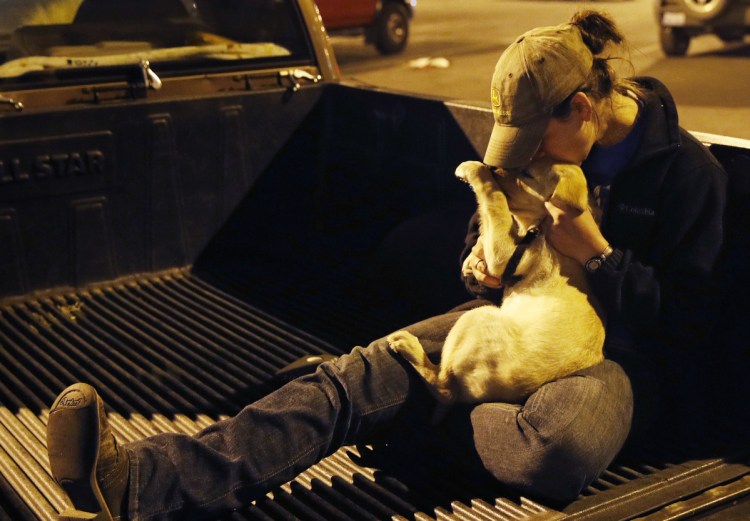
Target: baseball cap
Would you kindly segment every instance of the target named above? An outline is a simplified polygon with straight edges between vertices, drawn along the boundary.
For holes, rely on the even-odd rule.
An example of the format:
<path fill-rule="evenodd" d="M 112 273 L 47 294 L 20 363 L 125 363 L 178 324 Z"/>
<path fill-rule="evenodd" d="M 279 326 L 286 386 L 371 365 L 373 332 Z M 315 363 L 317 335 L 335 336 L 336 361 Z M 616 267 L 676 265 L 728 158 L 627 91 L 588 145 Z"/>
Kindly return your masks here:
<path fill-rule="evenodd" d="M 593 55 L 582 39 L 579 29 L 570 23 L 561 25 L 535 28 L 518 37 L 501 55 L 496 65 L 492 79 L 491 102 L 495 122 L 483 161 L 489 165 L 504 168 L 521 168 L 527 166 L 539 148 L 554 107 L 563 101 L 585 83 L 593 66 Z"/>

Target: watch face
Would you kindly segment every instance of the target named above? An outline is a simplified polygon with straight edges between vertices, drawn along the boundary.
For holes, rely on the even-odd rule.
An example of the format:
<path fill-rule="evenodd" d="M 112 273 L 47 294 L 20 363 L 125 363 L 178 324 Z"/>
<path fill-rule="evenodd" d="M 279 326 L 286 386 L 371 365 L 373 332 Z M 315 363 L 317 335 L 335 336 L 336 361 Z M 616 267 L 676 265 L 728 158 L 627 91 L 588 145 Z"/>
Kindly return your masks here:
<path fill-rule="evenodd" d="M 601 259 L 597 257 L 598 258 L 593 258 L 588 260 L 585 265 L 585 268 L 589 271 L 595 271 L 600 268 L 602 264 L 602 260 Z"/>

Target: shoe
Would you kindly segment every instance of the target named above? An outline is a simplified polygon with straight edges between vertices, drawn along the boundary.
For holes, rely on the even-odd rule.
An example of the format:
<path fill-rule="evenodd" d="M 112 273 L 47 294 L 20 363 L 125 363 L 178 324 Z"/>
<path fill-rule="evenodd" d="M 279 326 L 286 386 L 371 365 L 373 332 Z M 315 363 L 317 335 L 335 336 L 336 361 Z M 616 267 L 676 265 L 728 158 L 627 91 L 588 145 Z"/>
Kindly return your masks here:
<path fill-rule="evenodd" d="M 128 480 L 129 460 L 127 452 L 117 444 L 106 418 L 103 402 L 93 387 L 87 384 L 77 383 L 67 388 L 60 394 L 51 407 L 47 428 L 47 445 L 52 475 L 68 496 L 73 506 L 59 514 L 59 521 L 113 521 L 124 517 L 124 510 Z"/>

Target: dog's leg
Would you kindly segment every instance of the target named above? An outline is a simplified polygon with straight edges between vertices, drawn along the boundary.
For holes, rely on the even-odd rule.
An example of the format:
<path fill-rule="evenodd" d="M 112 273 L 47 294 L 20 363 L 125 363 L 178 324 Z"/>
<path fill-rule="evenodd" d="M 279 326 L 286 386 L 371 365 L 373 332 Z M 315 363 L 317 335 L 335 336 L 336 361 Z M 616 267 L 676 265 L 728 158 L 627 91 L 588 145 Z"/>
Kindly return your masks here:
<path fill-rule="evenodd" d="M 406 331 L 397 331 L 386 338 L 391 349 L 398 353 L 410 363 L 431 386 L 437 386 L 438 381 L 439 367 L 430 361 L 427 355 L 416 336 Z"/>
<path fill-rule="evenodd" d="M 552 167 L 558 179 L 557 185 L 550 199 L 552 203 L 559 207 L 571 207 L 579 211 L 584 211 L 588 206 L 588 191 L 586 179 L 579 167 L 572 165 L 556 165 Z"/>
<path fill-rule="evenodd" d="M 431 391 L 439 401 L 444 402 L 448 400 L 449 396 L 441 389 L 439 381 L 439 366 L 430 361 L 427 355 L 416 336 L 406 331 L 397 331 L 386 338 L 391 349 L 399 354 L 411 364 L 426 382 Z"/>
<path fill-rule="evenodd" d="M 480 162 L 470 161 L 460 164 L 456 171 L 456 176 L 470 184 L 476 195 L 480 217 L 480 237 L 489 273 L 496 276 L 502 273 L 508 260 L 515 249 L 515 241 L 512 236 L 512 232 L 515 225 L 508 205 L 507 198 L 497 183 L 491 171 Z"/>

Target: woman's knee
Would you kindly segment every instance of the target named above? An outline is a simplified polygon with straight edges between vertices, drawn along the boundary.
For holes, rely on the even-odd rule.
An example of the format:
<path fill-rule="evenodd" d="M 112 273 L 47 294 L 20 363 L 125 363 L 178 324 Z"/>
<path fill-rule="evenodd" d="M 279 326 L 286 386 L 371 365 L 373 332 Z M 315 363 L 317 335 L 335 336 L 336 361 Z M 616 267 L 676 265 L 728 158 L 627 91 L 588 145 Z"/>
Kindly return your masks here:
<path fill-rule="evenodd" d="M 606 361 L 600 365 L 572 376 L 547 384 L 529 398 L 523 406 L 513 406 L 505 404 L 483 404 L 473 409 L 471 416 L 476 450 L 485 468 L 498 480 L 528 493 L 559 501 L 573 499 L 606 469 L 622 447 L 629 432 L 632 413 L 632 396 L 627 378 L 621 368 L 612 362 Z"/>
<path fill-rule="evenodd" d="M 594 453 L 583 450 L 579 447 L 563 444 L 546 447 L 520 465 L 514 476 L 508 476 L 503 472 L 511 485 L 528 494 L 556 502 L 563 502 L 573 500 L 604 471 L 616 454 Z M 496 479 L 502 479 L 500 475 L 496 475 Z"/>

